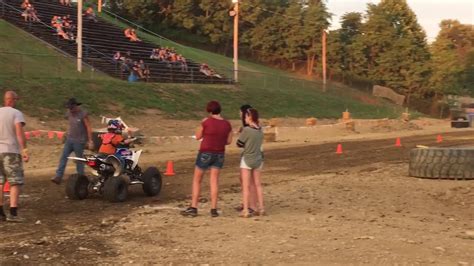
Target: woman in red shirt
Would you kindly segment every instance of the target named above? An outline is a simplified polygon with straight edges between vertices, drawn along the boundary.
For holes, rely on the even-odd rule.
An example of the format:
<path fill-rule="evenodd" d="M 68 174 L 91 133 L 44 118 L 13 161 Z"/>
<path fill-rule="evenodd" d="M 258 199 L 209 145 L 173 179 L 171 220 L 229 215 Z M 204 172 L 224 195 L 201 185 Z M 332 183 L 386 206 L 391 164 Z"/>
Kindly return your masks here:
<path fill-rule="evenodd" d="M 223 167 L 225 154 L 225 146 L 230 144 L 232 141 L 232 129 L 231 124 L 220 115 L 221 111 L 221 105 L 216 101 L 210 101 L 207 105 L 206 110 L 209 114 L 209 117 L 205 118 L 196 132 L 196 140 L 202 140 L 196 160 L 194 175 L 193 179 L 192 198 L 191 206 L 180 213 L 184 216 L 188 216 L 193 217 L 197 216 L 197 208 L 201 185 L 202 178 L 206 170 L 210 169 L 211 213 L 212 218 L 219 216 L 217 210 L 218 188 L 218 180 L 220 171 Z"/>

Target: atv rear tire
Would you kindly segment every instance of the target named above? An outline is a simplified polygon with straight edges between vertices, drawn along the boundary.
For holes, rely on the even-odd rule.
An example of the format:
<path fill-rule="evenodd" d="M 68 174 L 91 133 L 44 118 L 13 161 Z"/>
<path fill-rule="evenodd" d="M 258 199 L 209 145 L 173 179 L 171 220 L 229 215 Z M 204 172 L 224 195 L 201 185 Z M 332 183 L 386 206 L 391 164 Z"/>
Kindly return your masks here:
<path fill-rule="evenodd" d="M 82 175 L 74 174 L 68 178 L 66 185 L 66 195 L 67 195 L 69 199 L 76 200 L 82 200 L 86 198 L 87 198 L 89 191 L 89 181 L 87 177 Z"/>
<path fill-rule="evenodd" d="M 128 195 L 128 185 L 126 181 L 121 177 L 120 176 L 118 177 L 109 177 L 106 181 L 104 185 L 103 192 L 103 198 L 111 202 L 122 202 L 126 200 Z"/>
<path fill-rule="evenodd" d="M 419 148 L 411 150 L 410 156 L 409 173 L 410 176 L 417 177 L 437 179 L 469 179 L 474 180 L 474 149 L 464 148 Z"/>
<path fill-rule="evenodd" d="M 160 192 L 162 187 L 162 179 L 161 175 L 159 171 L 156 167 L 148 167 L 142 176 L 142 181 L 145 183 L 142 185 L 144 193 L 148 196 L 154 196 L 159 195 Z"/>

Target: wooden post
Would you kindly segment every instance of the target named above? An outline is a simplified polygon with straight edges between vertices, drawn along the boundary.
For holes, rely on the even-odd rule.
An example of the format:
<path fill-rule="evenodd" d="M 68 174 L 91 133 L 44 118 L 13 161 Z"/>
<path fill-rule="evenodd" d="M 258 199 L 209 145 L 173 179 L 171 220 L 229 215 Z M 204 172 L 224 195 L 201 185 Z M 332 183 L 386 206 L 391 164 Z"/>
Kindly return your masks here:
<path fill-rule="evenodd" d="M 83 20 L 82 18 L 83 0 L 78 0 L 77 3 L 77 26 L 78 24 L 77 31 L 77 36 L 76 40 L 77 46 L 77 70 L 78 72 L 82 72 L 82 32 Z"/>
<path fill-rule="evenodd" d="M 322 35 L 322 65 L 323 83 L 324 89 L 326 89 L 326 40 L 327 42 L 326 34 L 326 30 L 323 30 Z"/>
<path fill-rule="evenodd" d="M 239 17 L 239 0 L 233 0 L 234 6 L 234 10 L 235 14 L 234 15 L 234 44 L 233 42 L 234 50 L 234 81 L 238 83 L 238 35 L 239 27 L 238 29 Z"/>

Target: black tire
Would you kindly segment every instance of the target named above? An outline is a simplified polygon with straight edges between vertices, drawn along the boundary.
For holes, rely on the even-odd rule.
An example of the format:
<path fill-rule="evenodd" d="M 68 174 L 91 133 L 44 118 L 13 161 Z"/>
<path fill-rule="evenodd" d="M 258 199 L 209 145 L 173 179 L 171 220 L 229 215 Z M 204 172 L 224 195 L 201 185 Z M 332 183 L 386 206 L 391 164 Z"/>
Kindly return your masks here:
<path fill-rule="evenodd" d="M 438 179 L 449 179 L 474 180 L 474 149 L 464 148 L 418 148 L 411 150 L 410 156 L 409 175 L 415 177 Z"/>
<path fill-rule="evenodd" d="M 159 171 L 156 167 L 148 167 L 142 176 L 142 181 L 145 183 L 142 185 L 144 193 L 148 196 L 155 196 L 159 195 L 160 192 L 162 187 L 162 179 L 161 175 Z"/>
<path fill-rule="evenodd" d="M 66 184 L 66 195 L 67 195 L 69 199 L 76 200 L 82 200 L 86 198 L 87 198 L 89 191 L 89 181 L 87 177 L 82 175 L 74 174 L 70 176 L 69 177 Z"/>
<path fill-rule="evenodd" d="M 111 202 L 122 202 L 126 200 L 128 196 L 128 185 L 126 181 L 121 177 L 120 176 L 118 177 L 109 177 L 106 181 L 104 185 L 103 192 L 103 198 Z"/>

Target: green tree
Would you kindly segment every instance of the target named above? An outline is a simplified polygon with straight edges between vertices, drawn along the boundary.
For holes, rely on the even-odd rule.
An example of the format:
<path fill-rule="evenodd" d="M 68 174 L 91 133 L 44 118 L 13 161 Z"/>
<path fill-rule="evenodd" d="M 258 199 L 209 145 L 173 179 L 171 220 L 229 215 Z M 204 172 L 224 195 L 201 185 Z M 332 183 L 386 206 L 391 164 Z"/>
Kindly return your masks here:
<path fill-rule="evenodd" d="M 301 33 L 304 39 L 302 47 L 303 47 L 306 58 L 306 69 L 307 75 L 312 75 L 315 65 L 316 60 L 318 55 L 321 55 L 321 43 L 322 31 L 327 29 L 330 25 L 329 20 L 331 16 L 328 12 L 326 6 L 322 1 L 318 0 L 308 0 L 303 2 L 304 6 L 303 13 L 303 26 L 301 29 Z"/>
<path fill-rule="evenodd" d="M 416 16 L 410 8 L 405 0 L 382 0 L 378 5 L 370 4 L 368 6 L 367 21 L 363 28 L 363 44 L 366 48 L 368 77 L 379 84 L 388 86 L 406 95 L 408 104 L 410 99 L 411 95 L 420 93 L 422 89 L 426 84 L 429 74 L 429 61 L 430 55 L 427 46 L 425 33 L 417 22 Z"/>
<path fill-rule="evenodd" d="M 366 55 L 365 54 L 365 48 L 362 41 L 361 43 L 362 14 L 357 12 L 352 12 L 342 15 L 340 23 L 342 28 L 332 31 L 328 35 L 328 62 L 331 72 L 334 71 L 342 75 L 343 79 L 347 76 L 349 77 L 356 76 L 364 77 L 366 75 L 365 70 Z"/>
<path fill-rule="evenodd" d="M 283 59 L 283 55 L 285 47 L 285 43 L 281 33 L 282 31 L 282 20 L 277 16 L 273 16 L 266 19 L 254 28 L 250 42 L 250 48 L 259 50 L 258 54 L 261 61 L 271 63 L 275 63 Z"/>
<path fill-rule="evenodd" d="M 365 61 L 363 57 L 357 56 L 364 54 L 364 47 L 360 45 L 362 44 L 357 42 L 361 37 L 362 21 L 362 14 L 357 12 L 351 12 L 343 15 L 341 19 L 340 40 L 342 47 L 341 56 L 341 63 L 342 71 L 352 73 L 359 76 L 364 72 L 360 68 L 361 64 L 360 63 Z"/>
<path fill-rule="evenodd" d="M 106 3 L 111 10 L 121 15 L 131 19 L 138 23 L 143 25 L 148 26 L 158 23 L 162 23 L 166 19 L 169 14 L 169 9 L 171 6 L 171 0 L 143 0 L 139 1 L 131 0 L 115 0 L 113 1 L 107 1 Z M 87 0 L 86 3 L 93 5 L 95 5 L 98 1 L 91 0 Z"/>
<path fill-rule="evenodd" d="M 200 10 L 202 11 L 200 16 L 198 18 L 200 25 L 200 32 L 204 35 L 209 37 L 211 43 L 216 44 L 225 44 L 229 42 L 232 38 L 232 19 L 229 15 L 229 11 L 231 8 L 231 1 L 209 0 L 201 0 L 199 6 Z"/>
<path fill-rule="evenodd" d="M 301 33 L 300 29 L 302 29 L 303 25 L 303 8 L 302 4 L 300 0 L 289 0 L 289 5 L 285 10 L 281 19 L 282 33 L 282 37 L 284 41 L 285 45 L 282 55 L 284 59 L 291 63 L 292 71 L 296 71 L 296 62 L 304 58 L 304 54 L 302 45 L 304 41 L 304 37 Z"/>
<path fill-rule="evenodd" d="M 196 16 L 198 13 L 198 4 L 197 0 L 175 0 L 172 6 L 172 21 L 174 25 L 178 27 L 182 27 L 193 32 L 196 32 L 199 26 L 198 20 L 197 20 Z"/>
<path fill-rule="evenodd" d="M 440 32 L 431 47 L 432 57 L 431 67 L 433 72 L 430 81 L 430 88 L 436 95 L 451 94 L 457 94 L 471 89 L 470 93 L 474 92 L 473 72 L 474 66 L 474 30 L 472 25 L 465 25 L 456 20 L 443 20 L 440 24 Z"/>
<path fill-rule="evenodd" d="M 258 27 L 264 21 L 269 18 L 275 15 L 275 13 L 279 12 L 278 7 L 274 1 L 264 0 L 246 0 L 240 2 L 239 39 L 239 43 L 254 48 L 250 50 L 252 55 L 261 54 L 260 51 L 255 51 L 256 44 L 252 45 L 251 43 L 254 35 L 262 35 L 262 29 Z"/>

